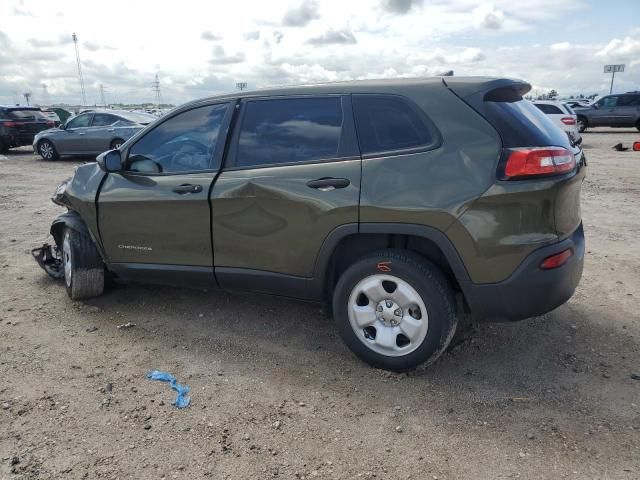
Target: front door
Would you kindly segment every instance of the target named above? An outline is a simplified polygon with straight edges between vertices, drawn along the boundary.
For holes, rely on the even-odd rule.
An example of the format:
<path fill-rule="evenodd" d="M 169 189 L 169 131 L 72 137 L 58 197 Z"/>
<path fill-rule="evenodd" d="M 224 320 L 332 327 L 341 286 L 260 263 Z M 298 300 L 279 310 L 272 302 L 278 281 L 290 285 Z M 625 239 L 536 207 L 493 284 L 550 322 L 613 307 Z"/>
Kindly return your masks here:
<path fill-rule="evenodd" d="M 240 287 L 263 291 L 278 290 L 273 274 L 280 278 L 311 278 L 314 274 L 314 266 L 318 252 L 331 232 L 342 224 L 357 229 L 361 163 L 355 137 L 349 97 L 336 96 L 251 99 L 243 102 L 225 169 L 216 181 L 211 194 L 213 240 L 216 277 L 223 288 Z"/>
<path fill-rule="evenodd" d="M 615 110 L 617 105 L 618 97 L 616 96 L 608 96 L 602 98 L 595 103 L 595 107 L 590 118 L 590 126 L 607 126 L 615 124 Z"/>
<path fill-rule="evenodd" d="M 634 127 L 636 123 L 637 119 L 640 115 L 640 95 L 636 94 L 631 94 L 627 95 L 622 95 L 618 96 L 618 99 L 614 114 L 616 114 L 612 125 L 620 127 Z"/>
<path fill-rule="evenodd" d="M 232 107 L 228 102 L 198 107 L 176 113 L 150 130 L 122 154 L 125 159 L 125 170 L 120 173 L 109 173 L 98 196 L 98 213 L 100 234 L 111 268 L 117 273 L 129 279 L 165 283 L 181 283 L 177 272 L 184 272 L 185 283 L 192 283 L 187 277 L 191 272 L 213 281 L 213 264 L 208 193 L 218 171 Z"/>

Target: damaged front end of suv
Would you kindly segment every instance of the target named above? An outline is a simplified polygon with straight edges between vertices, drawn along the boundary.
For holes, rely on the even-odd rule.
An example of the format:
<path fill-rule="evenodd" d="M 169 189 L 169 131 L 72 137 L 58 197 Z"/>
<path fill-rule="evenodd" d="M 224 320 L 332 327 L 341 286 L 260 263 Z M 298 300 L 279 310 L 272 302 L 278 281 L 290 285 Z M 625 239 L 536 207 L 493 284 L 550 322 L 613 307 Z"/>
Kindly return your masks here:
<path fill-rule="evenodd" d="M 60 279 L 64 278 L 64 270 L 62 254 L 56 243 L 45 243 L 41 246 L 31 250 L 32 255 L 40 267 L 46 271 L 53 279 Z M 60 206 L 68 207 L 68 202 L 65 198 L 65 192 L 68 185 L 71 181 L 73 177 L 69 177 L 62 182 L 56 189 L 51 198 L 52 202 Z"/>
<path fill-rule="evenodd" d="M 63 245 L 65 230 L 71 230 L 91 238 L 95 242 L 94 232 L 97 232 L 95 198 L 105 174 L 96 163 L 89 163 L 76 168 L 72 177 L 65 179 L 56 189 L 51 198 L 54 204 L 67 208 L 67 211 L 57 216 L 51 224 L 50 231 L 53 241 L 31 250 L 32 255 L 41 268 L 54 279 L 65 279 L 65 268 L 71 264 L 65 261 L 65 255 Z"/>

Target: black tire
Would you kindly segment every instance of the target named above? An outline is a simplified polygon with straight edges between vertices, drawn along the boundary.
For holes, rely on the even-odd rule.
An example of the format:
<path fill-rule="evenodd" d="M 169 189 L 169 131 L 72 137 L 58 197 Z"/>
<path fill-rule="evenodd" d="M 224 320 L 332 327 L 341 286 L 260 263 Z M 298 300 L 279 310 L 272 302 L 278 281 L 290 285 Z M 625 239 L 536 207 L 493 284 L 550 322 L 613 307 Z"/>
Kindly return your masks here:
<path fill-rule="evenodd" d="M 635 126 L 638 131 L 640 131 L 640 119 L 636 124 Z"/>
<path fill-rule="evenodd" d="M 103 262 L 91 238 L 67 227 L 63 232 L 60 248 L 62 252 L 65 286 L 69 297 L 73 300 L 98 296 L 102 294 L 104 290 L 105 279 Z"/>
<path fill-rule="evenodd" d="M 43 139 L 38 142 L 38 152 L 43 159 L 47 161 L 55 161 L 59 159 L 59 155 L 53 143 L 47 139 Z"/>
<path fill-rule="evenodd" d="M 588 128 L 588 122 L 586 118 L 582 116 L 578 116 L 577 118 L 578 128 L 579 132 L 582 133 Z"/>
<path fill-rule="evenodd" d="M 125 141 L 119 138 L 115 138 L 117 139 L 113 139 L 110 144 L 110 149 L 116 149 L 120 147 L 124 142 Z"/>
<path fill-rule="evenodd" d="M 401 250 L 387 249 L 366 256 L 349 267 L 341 276 L 335 288 L 333 296 L 333 312 L 339 334 L 348 347 L 362 360 L 374 367 L 399 372 L 411 370 L 424 363 L 432 364 L 448 346 L 455 333 L 458 322 L 458 314 L 454 292 L 448 280 L 435 264 L 412 252 Z M 409 285 L 419 296 L 426 308 L 428 324 L 426 335 L 421 341 L 416 343 L 413 350 L 404 355 L 395 356 L 382 354 L 371 349 L 367 344 L 371 344 L 375 340 L 368 336 L 365 329 L 357 332 L 351 324 L 349 314 L 351 293 L 363 280 L 374 276 L 379 275 L 381 279 L 387 275 L 394 276 Z M 376 328 L 382 326 L 376 318 Z M 400 337 L 395 336 L 396 344 Z"/>
<path fill-rule="evenodd" d="M 8 143 L 0 138 L 0 154 L 5 154 L 8 152 L 9 148 L 9 147 Z"/>

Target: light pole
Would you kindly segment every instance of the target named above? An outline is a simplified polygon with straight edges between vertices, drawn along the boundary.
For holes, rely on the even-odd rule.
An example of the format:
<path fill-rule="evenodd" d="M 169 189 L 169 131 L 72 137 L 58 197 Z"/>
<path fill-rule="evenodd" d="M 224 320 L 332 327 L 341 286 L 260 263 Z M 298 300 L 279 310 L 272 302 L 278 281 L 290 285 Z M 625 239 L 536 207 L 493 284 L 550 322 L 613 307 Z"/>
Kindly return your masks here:
<path fill-rule="evenodd" d="M 617 72 L 624 72 L 625 64 L 620 64 L 612 65 L 614 64 L 610 65 L 605 65 L 604 68 L 604 73 L 610 73 L 612 74 L 610 86 L 610 90 L 609 95 L 610 93 L 611 95 L 615 76 L 616 71 Z"/>
<path fill-rule="evenodd" d="M 27 106 L 29 106 L 30 105 L 29 100 L 32 94 L 29 92 L 24 92 L 23 95 L 25 99 Z"/>
<path fill-rule="evenodd" d="M 247 88 L 247 82 L 237 82 L 235 87 L 241 91 L 242 91 Z"/>

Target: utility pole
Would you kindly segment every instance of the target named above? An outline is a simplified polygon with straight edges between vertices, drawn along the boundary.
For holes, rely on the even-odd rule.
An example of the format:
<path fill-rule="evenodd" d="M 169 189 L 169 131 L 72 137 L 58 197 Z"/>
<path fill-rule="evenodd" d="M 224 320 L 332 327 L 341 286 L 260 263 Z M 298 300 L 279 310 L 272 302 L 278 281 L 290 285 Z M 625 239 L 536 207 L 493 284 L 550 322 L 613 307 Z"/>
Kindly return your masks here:
<path fill-rule="evenodd" d="M 242 91 L 247 88 L 247 82 L 237 82 L 235 87 L 241 91 Z"/>
<path fill-rule="evenodd" d="M 156 105 L 158 109 L 160 108 L 161 98 L 160 83 L 158 75 L 156 73 L 154 82 L 152 82 L 152 90 L 154 91 L 155 95 Z"/>
<path fill-rule="evenodd" d="M 42 89 L 42 93 L 43 95 L 42 100 L 43 101 L 39 102 L 49 106 L 50 102 L 48 88 L 46 84 L 43 84 L 41 85 Z"/>
<path fill-rule="evenodd" d="M 102 106 L 106 106 L 105 93 L 106 89 L 103 84 L 100 84 L 99 88 L 101 101 Z"/>
<path fill-rule="evenodd" d="M 72 35 L 72 39 L 74 43 L 76 55 L 78 72 L 80 82 L 82 97 L 83 105 L 87 105 L 86 96 L 84 82 L 79 52 L 78 43 L 78 38 L 75 32 Z"/>
<path fill-rule="evenodd" d="M 24 92 L 23 95 L 25 99 L 27 106 L 29 106 L 30 105 L 29 100 L 32 94 L 29 92 Z"/>

